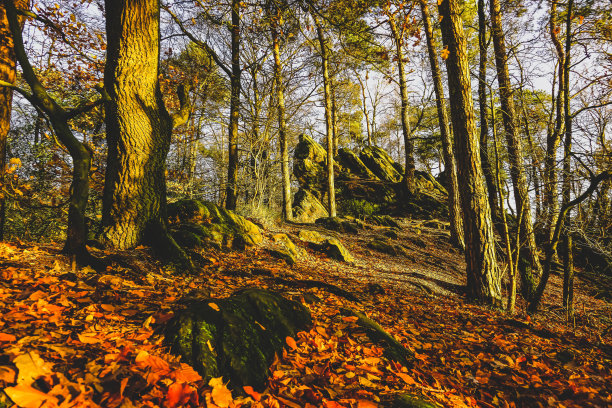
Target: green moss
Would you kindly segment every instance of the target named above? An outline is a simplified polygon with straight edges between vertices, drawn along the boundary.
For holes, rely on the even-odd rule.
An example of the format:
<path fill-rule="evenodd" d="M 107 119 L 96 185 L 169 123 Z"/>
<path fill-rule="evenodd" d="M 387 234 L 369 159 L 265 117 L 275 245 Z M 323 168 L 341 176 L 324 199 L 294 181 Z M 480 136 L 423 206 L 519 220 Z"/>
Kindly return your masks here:
<path fill-rule="evenodd" d="M 429 402 L 428 402 L 421 398 L 410 394 L 400 394 L 395 396 L 392 400 L 382 406 L 392 408 L 439 408 L 439 405 Z"/>

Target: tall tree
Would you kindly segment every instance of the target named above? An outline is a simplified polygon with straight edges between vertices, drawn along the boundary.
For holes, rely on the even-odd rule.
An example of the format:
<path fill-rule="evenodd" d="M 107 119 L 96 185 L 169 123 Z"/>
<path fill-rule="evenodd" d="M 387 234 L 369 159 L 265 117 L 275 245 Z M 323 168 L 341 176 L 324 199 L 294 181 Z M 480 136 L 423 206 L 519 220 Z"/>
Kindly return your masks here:
<path fill-rule="evenodd" d="M 104 75 L 104 84 L 109 96 L 106 106 L 106 125 L 108 154 L 103 203 L 103 223 L 105 240 L 114 247 L 123 249 L 133 247 L 142 243 L 148 243 L 163 251 L 162 255 L 179 256 L 179 262 L 186 262 L 185 255 L 169 235 L 166 228 L 166 159 L 173 127 L 185 122 L 188 116 L 185 92 L 179 93 L 183 109 L 171 118 L 163 102 L 158 76 L 159 72 L 159 0 L 106 0 L 107 58 Z"/>
<path fill-rule="evenodd" d="M 494 50 L 498 80 L 500 100 L 502 111 L 502 121 L 504 125 L 509 157 L 510 172 L 513 183 L 516 210 L 521 220 L 520 233 L 516 239 L 526 243 L 521 248 L 521 255 L 526 261 L 519 264 L 523 295 L 528 301 L 533 296 L 538 280 L 542 272 L 542 268 L 539 260 L 532 220 L 531 208 L 524 168 L 523 149 L 518 133 L 511 81 L 510 80 L 504 34 L 502 23 L 502 18 L 499 0 L 490 0 L 491 32 L 493 38 Z"/>
<path fill-rule="evenodd" d="M 331 88 L 331 82 L 329 70 L 329 57 L 328 42 L 320 18 L 316 15 L 317 11 L 312 11 L 312 14 L 316 28 L 320 49 L 321 65 L 324 87 L 324 103 L 325 119 L 327 151 L 327 179 L 328 207 L 329 217 L 336 217 L 336 206 L 334 180 L 334 152 L 332 107 Z"/>
<path fill-rule="evenodd" d="M 228 173 L 226 193 L 226 203 L 225 207 L 230 210 L 235 210 L 237 203 L 237 191 L 238 163 L 239 159 L 238 154 L 238 126 L 240 111 L 240 88 L 241 74 L 242 70 L 240 64 L 240 40 L 241 34 L 240 19 L 240 14 L 241 0 L 232 0 L 231 9 L 231 74 L 230 78 L 231 88 L 230 115 L 228 131 Z"/>
<path fill-rule="evenodd" d="M 101 100 L 85 103 L 71 110 L 62 107 L 45 88 L 38 77 L 26 54 L 15 2 L 11 0 L 4 0 L 4 4 L 14 47 L 15 56 L 21 68 L 23 77 L 30 88 L 30 93 L 9 83 L 2 83 L 1 85 L 15 89 L 47 117 L 55 134 L 60 142 L 68 151 L 71 157 L 73 168 L 70 199 L 69 199 L 68 222 L 67 236 L 63 252 L 76 255 L 80 261 L 88 261 L 88 255 L 85 243 L 87 239 L 87 232 L 85 220 L 85 214 L 89 192 L 89 173 L 91 165 L 91 149 L 79 140 L 74 134 L 68 123 L 71 119 L 101 103 Z"/>
<path fill-rule="evenodd" d="M 410 195 L 414 194 L 416 190 L 415 179 L 415 171 L 414 146 L 410 127 L 409 106 L 408 93 L 404 52 L 403 53 L 404 36 L 403 27 L 405 27 L 404 21 L 399 28 L 396 19 L 397 13 L 387 10 L 388 21 L 396 53 L 398 72 L 400 91 L 400 114 L 405 153 L 405 172 L 403 181 L 406 189 Z"/>
<path fill-rule="evenodd" d="M 451 104 L 451 115 L 458 166 L 459 184 L 463 213 L 466 247 L 465 256 L 467 267 L 467 291 L 470 298 L 492 305 L 501 306 L 501 285 L 495 250 L 495 243 L 490 209 L 481 164 L 479 140 L 475 127 L 474 108 L 471 88 L 467 49 L 460 9 L 458 0 L 441 0 L 438 7 L 441 19 L 442 38 L 447 52 L 446 63 Z"/>
<path fill-rule="evenodd" d="M 453 143 L 442 83 L 442 79 L 435 46 L 428 7 L 426 0 L 421 0 L 420 4 L 426 37 L 429 60 L 436 98 L 436 105 L 441 136 L 442 141 L 445 166 L 449 181 L 449 209 L 451 225 L 451 240 L 454 245 L 462 249 L 465 249 L 464 235 L 458 184 L 456 164 L 455 156 L 452 147 Z"/>

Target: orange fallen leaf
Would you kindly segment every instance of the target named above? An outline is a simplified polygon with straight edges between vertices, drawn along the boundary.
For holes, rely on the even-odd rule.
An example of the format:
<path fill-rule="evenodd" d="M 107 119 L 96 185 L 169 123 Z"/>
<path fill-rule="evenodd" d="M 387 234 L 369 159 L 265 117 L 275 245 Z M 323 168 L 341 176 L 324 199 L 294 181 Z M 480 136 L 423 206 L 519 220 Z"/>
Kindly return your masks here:
<path fill-rule="evenodd" d="M 251 386 L 243 386 L 243 389 L 247 395 L 251 396 L 255 401 L 260 401 L 261 399 L 261 394 L 260 394 L 254 390 Z"/>
<path fill-rule="evenodd" d="M 357 408 L 377 408 L 378 406 L 378 405 L 371 401 L 367 400 L 358 400 L 357 404 Z"/>
<path fill-rule="evenodd" d="M 214 387 L 211 393 L 212 398 L 214 403 L 218 406 L 223 408 L 227 408 L 233 400 L 230 390 L 223 384 Z"/>
<path fill-rule="evenodd" d="M 354 323 L 356 322 L 360 319 L 356 316 L 344 316 L 346 317 L 342 317 L 342 319 L 343 321 L 349 323 L 347 322 Z"/>
<path fill-rule="evenodd" d="M 184 383 L 177 382 L 170 385 L 168 391 L 166 398 L 166 406 L 172 408 L 184 405 L 193 398 L 193 395 L 196 390 L 192 387 Z"/>
<path fill-rule="evenodd" d="M 215 303 L 211 302 L 212 303 L 208 303 L 208 306 L 212 308 L 212 309 L 216 311 L 220 311 L 220 310 L 219 306 Z"/>
<path fill-rule="evenodd" d="M 411 385 L 416 384 L 416 381 L 409 375 L 405 373 L 397 373 L 397 374 L 406 384 Z"/>
<path fill-rule="evenodd" d="M 15 382 L 16 378 L 16 374 L 15 370 L 10 367 L 6 366 L 0 366 L 0 381 L 4 381 L 7 384 L 11 384 Z"/>
<path fill-rule="evenodd" d="M 288 336 L 286 338 L 286 342 L 289 347 L 293 350 L 295 350 L 297 349 L 297 345 L 295 340 L 292 337 Z"/>
<path fill-rule="evenodd" d="M 102 340 L 98 338 L 90 336 L 79 334 L 78 337 L 80 342 L 86 344 L 96 344 L 101 342 Z"/>
<path fill-rule="evenodd" d="M 40 391 L 28 385 L 20 384 L 13 387 L 8 387 L 3 390 L 16 405 L 22 408 L 40 408 L 44 403 L 48 403 L 49 406 L 54 406 L 58 404 L 58 399 Z"/>
<path fill-rule="evenodd" d="M 13 335 L 4 333 L 0 333 L 0 342 L 11 342 L 16 341 L 16 337 Z"/>

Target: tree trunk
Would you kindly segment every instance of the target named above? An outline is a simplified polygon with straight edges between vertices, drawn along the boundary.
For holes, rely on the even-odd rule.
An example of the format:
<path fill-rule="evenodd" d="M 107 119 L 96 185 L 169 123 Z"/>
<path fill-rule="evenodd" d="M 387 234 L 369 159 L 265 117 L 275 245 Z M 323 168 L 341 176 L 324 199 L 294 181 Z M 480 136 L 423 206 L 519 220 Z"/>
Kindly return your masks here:
<path fill-rule="evenodd" d="M 278 24 L 276 18 L 279 16 L 271 16 L 273 20 L 271 28 L 273 45 L 274 63 L 274 71 L 277 99 L 278 124 L 281 167 L 282 189 L 282 216 L 285 221 L 293 219 L 291 200 L 289 160 L 286 118 L 284 92 L 282 77 L 282 67 L 280 55 L 280 41 L 278 28 Z"/>
<path fill-rule="evenodd" d="M 457 0 L 442 0 L 439 6 L 443 41 L 449 52 L 446 62 L 451 103 L 451 115 L 458 166 L 458 178 L 463 212 L 466 247 L 465 256 L 467 267 L 467 293 L 469 298 L 494 306 L 501 306 L 501 285 L 495 250 L 495 243 L 490 209 L 481 164 L 479 140 L 475 128 L 474 108 L 471 90 L 469 67 L 460 8 Z"/>
<path fill-rule="evenodd" d="M 369 113 L 367 107 L 366 89 L 367 83 L 367 72 L 366 75 L 366 82 L 364 82 L 356 71 L 355 74 L 359 82 L 361 91 L 361 95 L 362 111 L 364 115 L 365 119 L 367 136 L 367 142 L 368 146 L 372 146 L 372 139 L 371 128 L 369 118 Z"/>
<path fill-rule="evenodd" d="M 393 15 L 388 15 L 388 20 L 396 49 L 399 81 L 400 85 L 401 115 L 401 121 L 405 152 L 405 172 L 403 181 L 406 189 L 409 195 L 414 194 L 416 190 L 415 179 L 414 141 L 412 142 L 408 108 L 408 96 L 407 83 L 405 71 L 403 51 L 403 40 Z"/>
<path fill-rule="evenodd" d="M 487 31 L 484 0 L 478 0 L 478 33 L 479 55 L 478 89 L 480 127 L 480 135 L 481 157 L 482 165 L 487 187 L 489 203 L 491 210 L 493 222 L 497 222 L 500 219 L 499 214 L 499 204 L 496 199 L 498 195 L 496 191 L 497 186 L 490 161 L 488 145 L 489 135 L 487 91 L 486 69 L 488 56 L 487 52 L 486 29 Z"/>
<path fill-rule="evenodd" d="M 318 38 L 320 44 L 320 48 L 322 63 L 322 72 L 324 84 L 324 94 L 325 116 L 326 128 L 327 150 L 327 177 L 328 199 L 328 210 L 330 218 L 336 216 L 335 190 L 334 183 L 334 148 L 333 150 L 332 109 L 331 92 L 329 70 L 329 60 L 326 40 L 321 23 L 317 17 L 313 17 L 316 25 Z"/>
<path fill-rule="evenodd" d="M 521 214 L 522 224 L 520 228 L 521 234 L 516 239 L 526 244 L 521 248 L 521 257 L 525 258 L 527 262 L 519 262 L 519 269 L 524 297 L 528 300 L 533 296 L 538 280 L 542 272 L 542 268 L 538 256 L 533 227 L 530 202 L 524 168 L 523 151 L 516 126 L 516 118 L 507 60 L 499 0 L 490 0 L 491 25 L 498 79 L 500 100 L 502 111 L 502 116 L 508 148 L 510 172 L 513 183 L 516 209 L 518 214 Z"/>
<path fill-rule="evenodd" d="M 451 232 L 451 241 L 455 246 L 464 250 L 465 246 L 461 208 L 457 176 L 456 161 L 452 146 L 453 142 L 449 126 L 449 120 L 445 100 L 437 54 L 436 53 L 429 13 L 426 2 L 423 0 L 420 3 L 426 36 L 430 64 L 436 98 L 436 104 L 443 147 L 445 166 L 449 179 L 449 209 Z"/>
<path fill-rule="evenodd" d="M 239 158 L 237 145 L 238 141 L 238 128 L 240 101 L 240 88 L 241 78 L 240 55 L 240 0 L 232 0 L 232 7 L 231 16 L 232 20 L 231 33 L 231 76 L 230 80 L 231 84 L 230 114 L 228 130 L 228 176 L 226 192 L 226 209 L 235 211 L 237 203 L 237 175 Z"/>

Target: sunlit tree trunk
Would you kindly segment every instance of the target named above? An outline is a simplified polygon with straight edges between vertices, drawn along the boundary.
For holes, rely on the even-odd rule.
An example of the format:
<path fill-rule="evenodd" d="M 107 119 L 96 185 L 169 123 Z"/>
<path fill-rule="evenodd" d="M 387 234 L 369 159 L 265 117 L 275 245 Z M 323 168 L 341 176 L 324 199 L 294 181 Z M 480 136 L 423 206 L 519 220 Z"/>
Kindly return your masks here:
<path fill-rule="evenodd" d="M 393 15 L 389 15 L 388 20 L 396 49 L 399 83 L 400 87 L 401 115 L 400 113 L 405 152 L 405 172 L 403 181 L 406 189 L 409 194 L 414 194 L 416 190 L 415 177 L 414 143 L 411 137 L 411 133 L 409 115 L 409 107 L 407 82 L 405 70 L 405 64 L 403 52 L 403 39 L 400 32 Z"/>
<path fill-rule="evenodd" d="M 273 46 L 272 46 L 274 57 L 274 73 L 277 98 L 277 107 L 278 123 L 279 141 L 281 165 L 282 191 L 282 213 L 284 221 L 293 219 L 291 200 L 289 160 L 286 117 L 283 79 L 282 74 L 282 67 L 280 55 L 280 39 L 277 20 L 279 12 L 277 12 L 277 16 L 272 16 L 272 22 L 271 29 Z"/>
<path fill-rule="evenodd" d="M 520 214 L 522 222 L 520 229 L 521 234 L 515 238 L 526 244 L 521 249 L 521 256 L 528 262 L 520 262 L 519 267 L 523 294 L 527 300 L 531 299 L 542 271 L 541 265 L 538 256 L 532 220 L 530 201 L 524 168 L 523 151 L 516 126 L 516 116 L 508 67 L 505 43 L 499 0 L 490 0 L 491 23 L 499 88 L 500 101 L 502 109 L 502 116 L 508 148 L 510 172 L 513 183 L 515 202 L 517 214 Z"/>
<path fill-rule="evenodd" d="M 241 78 L 240 55 L 240 0 L 232 0 L 231 21 L 232 19 L 231 32 L 231 77 L 230 116 L 228 130 L 228 175 L 226 193 L 226 203 L 225 207 L 230 210 L 235 210 L 237 203 L 237 191 L 238 163 L 239 159 L 238 154 L 238 128 L 240 101 L 240 86 Z"/>
<path fill-rule="evenodd" d="M 449 210 L 451 230 L 451 240 L 454 245 L 462 249 L 465 249 L 462 215 L 457 176 L 456 161 L 452 146 L 453 142 L 449 126 L 449 122 L 442 83 L 441 75 L 433 37 L 433 31 L 431 26 L 429 12 L 425 0 L 421 0 L 420 4 L 426 36 L 428 53 L 436 97 L 436 104 L 443 149 L 445 165 L 449 179 Z"/>
<path fill-rule="evenodd" d="M 319 20 L 315 15 L 314 19 L 317 30 L 318 40 L 319 40 L 322 64 L 322 72 L 324 84 L 324 96 L 327 152 L 327 178 L 328 200 L 328 210 L 330 217 L 336 217 L 336 206 L 334 180 L 334 151 L 333 147 L 332 110 L 331 91 L 329 69 L 329 59 L 328 55 L 327 42 L 323 28 Z"/>
<path fill-rule="evenodd" d="M 470 76 L 461 11 L 457 0 L 442 0 L 439 4 L 443 42 L 449 52 L 446 63 L 451 104 L 451 114 L 458 167 L 458 178 L 463 212 L 466 247 L 465 256 L 467 267 L 467 292 L 469 297 L 478 301 L 495 306 L 501 306 L 501 285 L 495 250 L 495 243 L 490 209 L 481 164 L 479 140 L 475 127 L 474 108 L 471 90 Z"/>
<path fill-rule="evenodd" d="M 497 200 L 496 184 L 489 156 L 489 133 L 487 91 L 487 61 L 488 59 L 486 34 L 487 30 L 484 0 L 478 0 L 478 33 L 479 55 L 478 89 L 480 128 L 481 161 L 487 187 L 489 203 L 491 210 L 493 221 L 499 220 L 499 204 Z"/>

